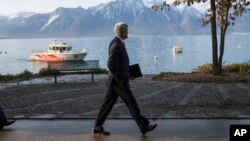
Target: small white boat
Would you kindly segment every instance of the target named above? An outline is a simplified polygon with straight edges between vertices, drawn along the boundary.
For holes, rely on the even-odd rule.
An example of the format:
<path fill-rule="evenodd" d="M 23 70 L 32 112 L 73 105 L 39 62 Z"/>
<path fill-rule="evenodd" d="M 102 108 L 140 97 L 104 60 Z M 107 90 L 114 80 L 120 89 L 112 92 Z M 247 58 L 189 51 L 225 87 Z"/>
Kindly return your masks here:
<path fill-rule="evenodd" d="M 182 53 L 182 47 L 180 45 L 176 44 L 174 45 L 173 46 L 172 51 L 175 53 Z"/>
<path fill-rule="evenodd" d="M 72 46 L 69 45 L 65 43 L 60 43 L 54 42 L 53 44 L 49 45 L 48 51 L 47 52 L 41 51 L 36 51 L 32 50 L 32 53 L 29 59 L 29 60 L 34 61 L 81 61 L 85 58 L 87 54 L 84 49 L 82 52 L 72 52 Z"/>

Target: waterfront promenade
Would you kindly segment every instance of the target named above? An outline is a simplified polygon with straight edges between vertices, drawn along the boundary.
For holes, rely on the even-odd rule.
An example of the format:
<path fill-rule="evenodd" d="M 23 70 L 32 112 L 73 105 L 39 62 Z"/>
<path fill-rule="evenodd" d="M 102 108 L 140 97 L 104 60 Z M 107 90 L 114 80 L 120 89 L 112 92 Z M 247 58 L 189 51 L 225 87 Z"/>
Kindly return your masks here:
<path fill-rule="evenodd" d="M 111 136 L 100 136 L 92 135 L 91 132 L 97 114 L 104 98 L 106 79 L 106 75 L 99 75 L 94 83 L 89 76 L 67 76 L 59 77 L 59 84 L 53 84 L 53 78 L 46 78 L 18 83 L 1 84 L 0 91 L 0 102 L 8 117 L 17 119 L 16 123 L 0 131 L 0 141 L 58 141 L 56 140 L 65 141 L 71 140 L 76 141 L 214 141 L 229 141 L 229 128 L 231 124 L 250 124 L 250 83 L 230 83 L 226 84 L 204 83 L 190 83 L 170 82 L 152 81 L 152 75 L 147 75 L 142 78 L 131 81 L 131 87 L 142 111 L 143 115 L 150 118 L 150 122 L 159 124 L 155 131 L 149 133 L 145 136 L 141 135 L 134 121 L 132 120 L 128 110 L 122 101 L 119 99 L 111 112 L 105 125 L 106 129 L 111 132 Z"/>
<path fill-rule="evenodd" d="M 197 118 L 208 119 L 227 118 L 225 119 L 231 118 L 235 119 L 250 118 L 250 83 L 229 83 L 225 84 L 205 83 L 191 83 L 169 82 L 154 81 L 151 79 L 152 75 L 147 75 L 142 78 L 131 81 L 131 88 L 135 96 L 144 116 L 151 118 L 172 118 L 176 119 Z M 53 80 L 47 79 L 47 82 L 42 84 L 28 84 L 23 82 L 18 85 L 2 84 L 0 92 L 0 98 L 1 104 L 8 117 L 20 119 L 21 118 L 82 118 L 88 118 L 86 119 L 96 118 L 97 115 L 104 98 L 104 93 L 106 89 L 106 76 L 102 75 L 97 76 L 96 82 L 91 82 L 87 76 L 84 81 L 72 82 L 67 82 L 64 77 L 59 78 L 59 83 L 54 85 Z M 119 99 L 110 114 L 109 118 L 131 118 L 128 110 L 124 103 Z"/>

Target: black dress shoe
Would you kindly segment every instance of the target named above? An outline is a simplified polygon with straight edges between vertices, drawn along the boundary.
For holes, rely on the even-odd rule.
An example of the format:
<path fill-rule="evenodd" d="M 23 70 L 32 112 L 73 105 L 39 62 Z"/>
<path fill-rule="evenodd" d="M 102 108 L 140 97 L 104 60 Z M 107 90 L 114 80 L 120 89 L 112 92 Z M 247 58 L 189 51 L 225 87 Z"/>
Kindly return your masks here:
<path fill-rule="evenodd" d="M 94 134 L 103 135 L 110 135 L 110 132 L 105 131 L 104 128 L 99 129 L 101 130 L 93 129 L 92 133 Z"/>
<path fill-rule="evenodd" d="M 146 133 L 151 131 L 155 129 L 157 126 L 157 124 L 153 124 L 155 125 L 149 125 L 144 129 L 140 132 L 142 132 L 142 134 L 146 134 Z"/>
<path fill-rule="evenodd" d="M 6 126 L 8 126 L 14 123 L 16 121 L 14 120 L 7 120 L 7 121 L 3 123 L 3 127 Z"/>

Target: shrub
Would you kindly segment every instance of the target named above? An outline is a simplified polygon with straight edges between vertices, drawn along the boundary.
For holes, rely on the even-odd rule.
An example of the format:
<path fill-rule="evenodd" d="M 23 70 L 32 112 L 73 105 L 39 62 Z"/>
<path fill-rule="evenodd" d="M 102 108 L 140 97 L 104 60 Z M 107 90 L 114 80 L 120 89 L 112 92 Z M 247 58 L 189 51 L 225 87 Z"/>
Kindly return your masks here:
<path fill-rule="evenodd" d="M 48 67 L 46 68 L 41 68 L 38 74 L 40 76 L 48 76 L 56 72 L 58 70 L 54 69 Z"/>
<path fill-rule="evenodd" d="M 34 76 L 33 73 L 27 70 L 24 70 L 24 71 L 14 76 L 17 78 L 23 80 L 27 80 L 33 77 Z"/>
<path fill-rule="evenodd" d="M 245 74 L 250 74 L 250 64 L 248 63 L 233 63 L 235 64 L 231 64 L 223 66 L 223 68 L 222 68 L 224 72 L 232 73 Z M 212 70 L 212 64 L 204 64 L 206 65 L 198 66 L 194 71 L 194 72 L 201 73 L 210 73 L 214 72 Z"/>
<path fill-rule="evenodd" d="M 13 75 L 7 74 L 9 75 L 0 75 L 0 82 L 6 82 L 14 79 L 15 77 Z"/>
<path fill-rule="evenodd" d="M 230 64 L 225 66 L 224 65 L 223 70 L 226 72 L 234 72 L 238 73 L 240 70 L 241 65 L 239 64 Z"/>
<path fill-rule="evenodd" d="M 250 74 L 250 64 L 242 64 L 240 68 L 240 69 L 239 73 L 242 74 Z"/>
<path fill-rule="evenodd" d="M 34 74 L 31 72 L 27 70 L 24 70 L 24 71 L 18 74 L 14 75 L 11 74 L 3 75 L 0 74 L 0 82 L 16 81 L 24 80 L 28 80 L 34 77 Z"/>
<path fill-rule="evenodd" d="M 223 70 L 226 72 L 233 72 L 241 74 L 250 74 L 250 64 L 248 63 L 242 63 L 240 64 L 230 64 L 226 66 L 223 67 Z"/>
<path fill-rule="evenodd" d="M 198 66 L 194 71 L 194 72 L 201 73 L 212 73 L 213 71 L 213 69 L 212 64 L 204 64 L 206 65 Z"/>

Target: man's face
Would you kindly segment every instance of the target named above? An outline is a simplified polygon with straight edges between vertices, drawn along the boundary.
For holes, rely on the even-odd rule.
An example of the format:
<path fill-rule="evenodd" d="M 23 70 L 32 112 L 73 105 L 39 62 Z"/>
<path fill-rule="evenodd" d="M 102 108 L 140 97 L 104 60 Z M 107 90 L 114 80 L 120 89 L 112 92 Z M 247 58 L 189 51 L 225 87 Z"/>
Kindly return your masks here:
<path fill-rule="evenodd" d="M 124 39 L 124 40 L 128 38 L 128 29 L 122 33 L 122 39 Z"/>

